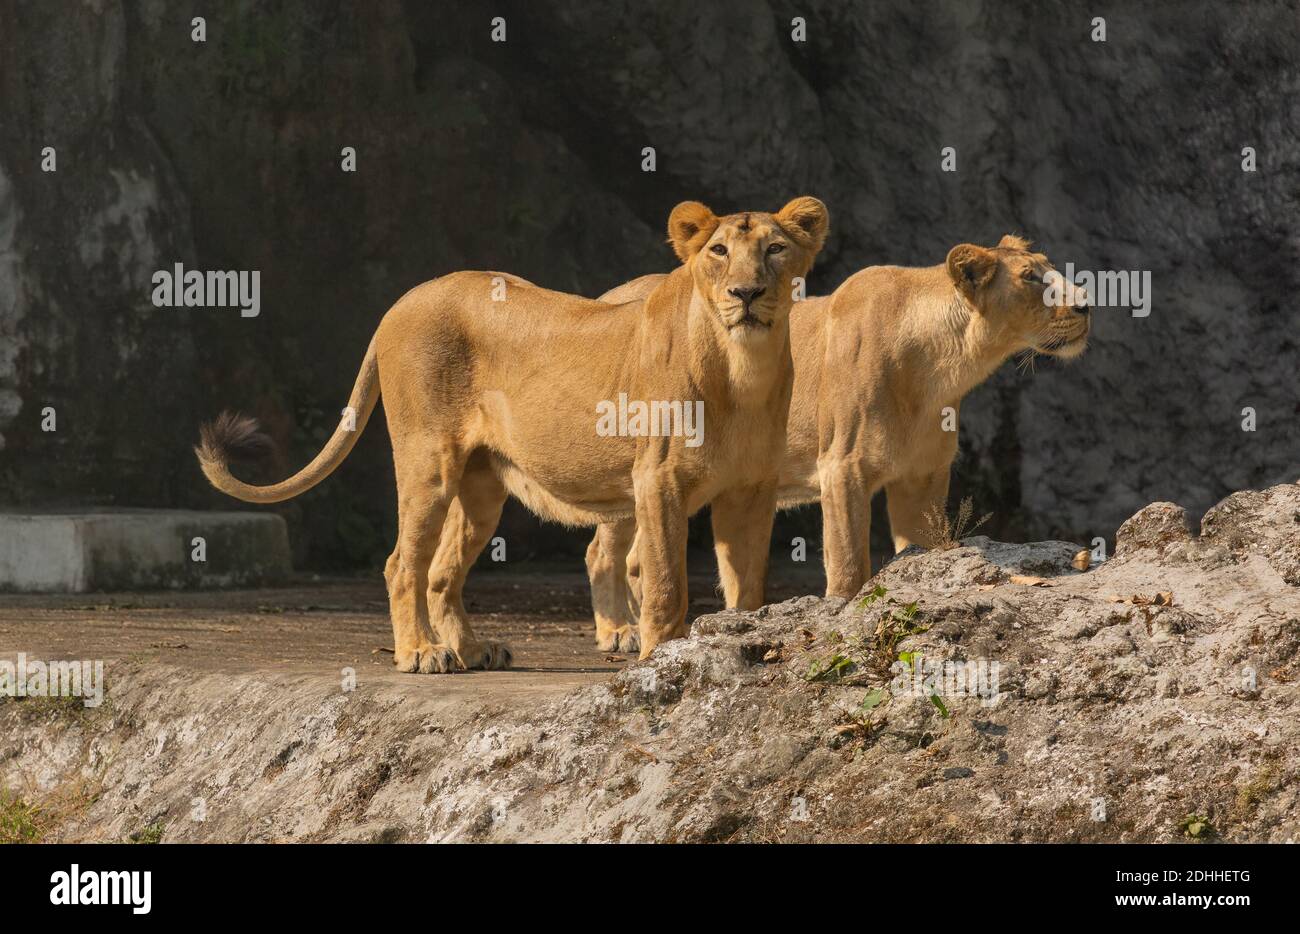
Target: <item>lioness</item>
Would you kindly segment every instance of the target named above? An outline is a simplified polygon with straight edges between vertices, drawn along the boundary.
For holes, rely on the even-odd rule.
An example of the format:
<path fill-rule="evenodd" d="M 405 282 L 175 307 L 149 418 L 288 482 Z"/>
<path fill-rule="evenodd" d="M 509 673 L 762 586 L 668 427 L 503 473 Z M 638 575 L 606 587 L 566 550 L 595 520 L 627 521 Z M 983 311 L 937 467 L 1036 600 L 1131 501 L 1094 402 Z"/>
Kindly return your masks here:
<path fill-rule="evenodd" d="M 804 196 L 774 214 L 755 212 L 718 217 L 701 203 L 681 203 L 668 218 L 669 240 L 683 264 L 634 301 L 616 306 L 536 287 L 519 278 L 485 272 L 461 272 L 415 287 L 387 311 L 372 340 L 350 398 L 350 412 L 312 463 L 287 481 L 261 488 L 240 482 L 227 469 L 233 453 L 263 443 L 252 420 L 226 415 L 204 428 L 196 453 L 206 476 L 217 489 L 247 502 L 272 503 L 303 493 L 328 476 L 347 456 L 382 392 L 393 449 L 398 497 L 398 542 L 385 567 L 397 669 L 425 673 L 508 666 L 510 649 L 475 637 L 460 599 L 466 573 L 495 528 L 507 494 L 512 493 L 542 517 L 570 524 L 626 523 L 641 529 L 639 650 L 644 658 L 663 640 L 685 635 L 687 518 L 709 503 L 728 603 L 754 607 L 761 601 L 793 375 L 788 322 L 794 278 L 805 275 L 826 236 L 829 216 L 821 201 Z M 597 417 L 621 395 L 642 402 L 703 403 L 705 434 L 697 447 L 665 434 L 601 433 Z M 612 639 L 629 647 L 637 641 L 626 624 Z M 444 532 L 444 522 L 454 505 L 456 522 Z"/>
<path fill-rule="evenodd" d="M 1089 330 L 1088 295 L 1062 277 L 1058 280 L 1059 302 L 1048 304 L 1044 276 L 1061 276 L 1044 256 L 1019 237 L 1005 236 L 993 249 L 965 243 L 952 248 L 943 264 L 925 268 L 869 267 L 848 278 L 832 295 L 797 302 L 790 318 L 796 378 L 788 425 L 788 445 L 780 477 L 779 504 L 783 508 L 821 500 L 823 517 L 823 546 L 828 596 L 854 597 L 870 574 L 870 502 L 875 491 L 885 488 L 894 548 L 901 550 L 924 536 L 926 510 L 946 503 L 951 466 L 959 444 L 956 430 L 944 430 L 943 408 L 952 407 L 954 421 L 962 399 L 1014 353 L 1025 350 L 1061 358 L 1074 358 L 1085 351 Z M 631 522 L 601 525 L 587 552 L 598 640 L 636 616 L 636 529 Z M 625 302 L 656 287 L 661 275 L 637 278 L 600 296 L 603 302 Z M 627 556 L 628 585 L 618 554 Z"/>

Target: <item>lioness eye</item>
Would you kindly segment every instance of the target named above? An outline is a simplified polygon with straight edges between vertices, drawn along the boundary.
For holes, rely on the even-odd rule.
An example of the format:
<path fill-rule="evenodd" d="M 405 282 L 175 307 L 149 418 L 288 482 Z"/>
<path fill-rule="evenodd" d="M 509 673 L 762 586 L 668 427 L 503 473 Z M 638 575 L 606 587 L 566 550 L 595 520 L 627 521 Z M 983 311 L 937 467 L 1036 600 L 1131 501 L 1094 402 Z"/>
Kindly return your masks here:
<path fill-rule="evenodd" d="M 711 252 L 719 256 L 723 256 L 727 254 L 727 249 L 725 245 L 718 243 L 720 244 L 715 244 L 710 247 Z"/>
<path fill-rule="evenodd" d="M 768 254 L 775 254 L 783 252 L 785 248 L 784 244 L 778 242 L 774 242 L 768 246 L 767 251 Z"/>

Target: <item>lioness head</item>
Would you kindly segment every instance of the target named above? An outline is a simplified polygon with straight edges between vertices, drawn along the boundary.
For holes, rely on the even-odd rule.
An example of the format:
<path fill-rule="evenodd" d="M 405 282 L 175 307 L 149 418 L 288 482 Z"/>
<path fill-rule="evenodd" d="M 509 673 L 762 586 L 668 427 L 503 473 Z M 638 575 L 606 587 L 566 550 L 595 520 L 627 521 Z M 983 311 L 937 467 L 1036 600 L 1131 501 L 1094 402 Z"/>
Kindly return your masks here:
<path fill-rule="evenodd" d="M 669 240 L 679 258 L 689 267 L 696 288 L 730 338 L 741 341 L 759 338 L 788 317 L 792 302 L 792 280 L 807 274 L 826 237 L 829 222 L 827 208 L 817 198 L 801 197 L 791 201 L 777 213 L 750 212 L 718 217 L 702 203 L 685 201 L 672 210 L 668 225 Z"/>
<path fill-rule="evenodd" d="M 957 288 L 973 307 L 1011 340 L 1040 353 L 1061 358 L 1075 358 L 1086 349 L 1090 325 L 1089 298 L 1086 291 L 1064 278 L 1043 254 L 1032 252 L 1028 241 L 1008 234 L 992 249 L 962 243 L 951 250 L 946 261 L 947 270 Z"/>

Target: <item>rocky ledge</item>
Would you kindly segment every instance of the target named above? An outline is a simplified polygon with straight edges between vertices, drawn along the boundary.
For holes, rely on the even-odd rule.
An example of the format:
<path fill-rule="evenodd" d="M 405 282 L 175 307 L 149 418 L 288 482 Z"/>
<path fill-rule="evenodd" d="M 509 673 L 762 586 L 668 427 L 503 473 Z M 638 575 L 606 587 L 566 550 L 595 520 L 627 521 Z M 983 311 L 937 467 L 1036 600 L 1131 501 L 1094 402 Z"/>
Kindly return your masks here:
<path fill-rule="evenodd" d="M 726 611 L 698 619 L 692 634 L 606 681 L 533 706 L 518 696 L 484 707 L 451 704 L 439 679 L 418 678 L 342 692 L 334 679 L 277 675 L 213 676 L 127 664 L 117 668 L 105 709 L 71 717 L 24 710 L 26 701 L 0 703 L 0 734 L 17 739 L 0 763 L 5 785 L 36 787 L 51 795 L 77 781 L 96 788 L 59 826 L 57 839 L 115 839 L 153 827 L 166 840 L 801 841 L 1289 841 L 1300 836 L 1300 485 L 1233 494 L 1207 513 L 1196 536 L 1178 505 L 1153 503 L 1122 524 L 1110 560 L 1083 562 L 1078 545 L 1058 541 L 1016 545 L 975 537 L 946 550 L 909 550 L 890 563 L 853 602 L 806 597 L 751 612 Z"/>

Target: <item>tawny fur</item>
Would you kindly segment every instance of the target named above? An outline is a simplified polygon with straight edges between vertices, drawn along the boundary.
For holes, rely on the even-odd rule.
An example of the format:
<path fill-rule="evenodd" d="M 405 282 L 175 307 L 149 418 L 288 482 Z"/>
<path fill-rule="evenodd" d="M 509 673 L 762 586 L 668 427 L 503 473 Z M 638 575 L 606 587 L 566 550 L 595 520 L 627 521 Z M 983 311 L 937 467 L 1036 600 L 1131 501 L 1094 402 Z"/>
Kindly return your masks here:
<path fill-rule="evenodd" d="M 870 574 L 870 502 L 875 491 L 885 489 L 894 547 L 900 551 L 923 536 L 926 509 L 946 503 L 951 465 L 958 449 L 957 431 L 943 431 L 944 407 L 959 411 L 961 400 L 1013 354 L 1022 351 L 1070 358 L 1084 351 L 1089 328 L 1086 293 L 1066 282 L 1061 307 L 1044 305 L 1044 285 L 1036 279 L 1054 267 L 1024 239 L 1008 235 L 993 249 L 964 243 L 953 248 L 944 263 L 929 268 L 869 267 L 848 278 L 832 295 L 797 302 L 790 319 L 795 378 L 779 492 L 782 508 L 820 500 L 823 514 L 823 551 L 829 596 L 855 597 Z M 587 553 L 598 629 L 604 615 L 634 621 L 638 606 L 636 527 L 626 522 L 598 529 Z M 631 301 L 655 288 L 662 277 L 651 274 L 621 285 L 601 298 L 613 302 Z M 627 580 L 615 574 L 607 549 L 625 547 Z"/>
<path fill-rule="evenodd" d="M 640 530 L 639 564 L 643 595 L 638 633 L 625 624 L 603 637 L 625 651 L 639 642 L 643 657 L 662 641 L 685 634 L 686 519 L 710 503 L 729 605 L 756 606 L 761 602 L 793 374 L 789 337 L 792 279 L 805 274 L 826 237 L 828 214 L 817 199 L 799 197 L 778 212 L 717 217 L 703 204 L 683 202 L 669 216 L 669 238 L 683 264 L 642 297 L 618 306 L 542 289 L 502 273 L 461 272 L 422 285 L 405 294 L 381 320 L 348 403 L 355 413 L 356 430 L 340 426 L 314 461 L 285 482 L 258 488 L 230 475 L 219 430 L 200 451 L 204 472 L 217 488 L 247 502 L 275 502 L 298 494 L 325 479 L 347 455 L 382 391 L 393 450 L 398 494 L 399 541 L 386 566 L 397 667 L 404 671 L 435 672 L 509 665 L 509 648 L 474 636 L 460 597 L 466 574 L 493 531 L 508 493 L 545 518 L 578 525 L 632 520 Z M 705 443 L 688 448 L 681 437 L 604 437 L 596 432 L 598 405 L 624 393 L 634 400 L 704 401 Z M 735 291 L 761 293 L 743 301 Z"/>
<path fill-rule="evenodd" d="M 220 477 L 220 468 L 233 460 L 249 459 L 269 452 L 273 448 L 270 438 L 260 431 L 259 424 L 255 419 L 230 412 L 223 412 L 213 422 L 200 427 L 200 444 L 193 448 L 206 474 L 210 469 Z"/>

